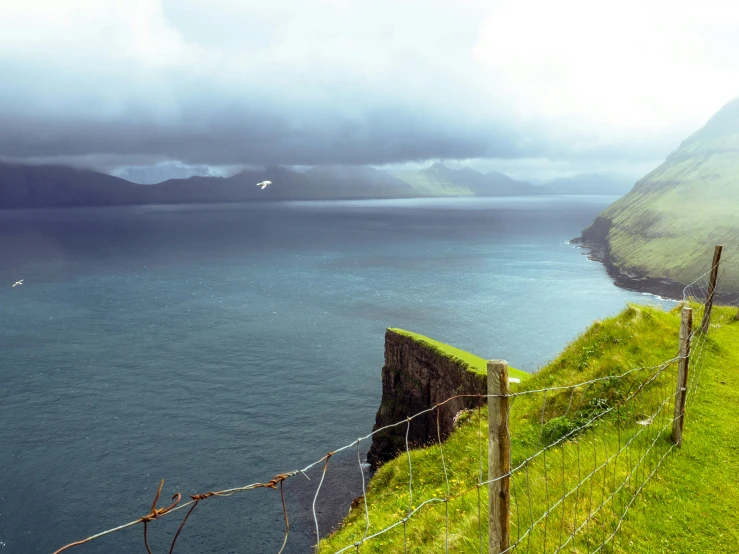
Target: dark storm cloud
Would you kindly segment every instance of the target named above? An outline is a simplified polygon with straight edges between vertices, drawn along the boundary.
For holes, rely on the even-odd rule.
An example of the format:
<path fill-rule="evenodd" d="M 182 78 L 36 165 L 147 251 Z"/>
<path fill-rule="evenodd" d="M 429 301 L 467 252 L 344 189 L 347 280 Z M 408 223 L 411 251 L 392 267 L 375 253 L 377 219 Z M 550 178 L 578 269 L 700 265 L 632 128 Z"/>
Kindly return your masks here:
<path fill-rule="evenodd" d="M 333 1 L 261 3 L 238 0 L 195 1 L 123 0 L 40 2 L 0 5 L 0 159 L 76 161 L 101 168 L 176 160 L 191 164 L 227 165 L 232 164 L 383 164 L 432 159 L 498 158 L 639 162 L 664 157 L 689 128 L 668 128 L 656 134 L 613 132 L 613 128 L 569 117 L 522 116 L 521 102 L 545 105 L 552 112 L 551 98 L 561 103 L 562 113 L 576 112 L 561 89 L 549 90 L 548 72 L 527 72 L 537 51 L 515 39 L 489 42 L 506 34 L 506 18 L 516 10 L 491 15 L 489 2 L 388 1 L 346 3 Z"/>
<path fill-rule="evenodd" d="M 443 114 L 436 114 L 410 107 L 382 106 L 349 117 L 326 108 L 305 113 L 289 113 L 255 101 L 252 105 L 225 108 L 203 116 L 195 104 L 181 106 L 182 122 L 159 122 L 133 110 L 115 119 L 70 120 L 65 118 L 41 118 L 25 116 L 4 116 L 0 131 L 0 155 L 13 158 L 71 157 L 114 154 L 133 159 L 137 156 L 147 160 L 157 156 L 195 163 L 224 164 L 376 164 L 435 158 L 496 157 L 517 157 L 523 154 L 514 130 L 471 123 L 460 123 Z M 218 98 L 210 98 L 209 102 L 219 103 Z"/>

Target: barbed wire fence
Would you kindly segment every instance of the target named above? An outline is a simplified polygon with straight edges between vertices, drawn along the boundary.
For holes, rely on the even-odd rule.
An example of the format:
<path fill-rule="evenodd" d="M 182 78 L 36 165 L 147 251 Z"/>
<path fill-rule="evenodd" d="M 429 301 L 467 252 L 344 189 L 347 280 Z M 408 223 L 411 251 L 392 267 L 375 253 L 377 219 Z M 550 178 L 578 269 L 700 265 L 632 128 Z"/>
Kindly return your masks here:
<path fill-rule="evenodd" d="M 410 527 L 418 517 L 431 518 L 443 532 L 444 553 L 461 551 L 500 554 L 515 552 L 558 553 L 564 551 L 597 553 L 615 550 L 619 531 L 631 507 L 669 454 L 681 445 L 687 400 L 698 394 L 705 356 L 711 311 L 719 274 L 720 250 L 718 246 L 711 269 L 684 288 L 680 336 L 674 356 L 656 365 L 632 368 L 569 385 L 509 391 L 508 364 L 502 361 L 488 362 L 488 394 L 458 394 L 393 424 L 387 425 L 323 456 L 303 468 L 277 474 L 268 481 L 194 495 L 184 502 L 181 494 L 175 494 L 166 505 L 158 506 L 164 481 L 161 482 L 149 512 L 134 520 L 61 547 L 56 554 L 141 524 L 146 552 L 152 554 L 148 541 L 149 523 L 186 509 L 168 550 L 172 554 L 191 514 L 202 502 L 263 488 L 279 491 L 285 525 L 279 554 L 286 549 L 291 527 L 285 501 L 284 482 L 293 478 L 307 478 L 310 470 L 320 470 L 320 478 L 311 504 L 318 552 L 410 552 L 419 531 Z M 405 448 L 401 456 L 407 460 L 407 491 L 398 495 L 405 508 L 393 522 L 373 523 L 360 446 L 379 434 L 405 426 Z M 322 541 L 317 508 L 325 478 L 334 456 L 355 453 L 362 478 L 362 496 L 357 508 L 363 512 L 346 544 L 337 548 Z M 445 451 L 440 422 L 443 406 L 459 398 L 479 399 L 479 404 L 467 417 L 474 426 L 475 444 L 467 445 L 467 473 L 460 479 Z M 430 495 L 414 481 L 412 446 L 409 437 L 412 420 L 435 414 L 440 487 Z M 468 513 L 458 530 L 450 527 L 461 519 L 455 513 Z"/>

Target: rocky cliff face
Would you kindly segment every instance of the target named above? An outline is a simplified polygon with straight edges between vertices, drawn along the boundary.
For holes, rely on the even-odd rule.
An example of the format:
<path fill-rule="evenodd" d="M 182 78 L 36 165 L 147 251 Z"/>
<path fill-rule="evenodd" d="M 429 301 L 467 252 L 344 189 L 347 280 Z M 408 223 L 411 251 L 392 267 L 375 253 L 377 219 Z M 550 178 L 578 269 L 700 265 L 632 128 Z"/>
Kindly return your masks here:
<path fill-rule="evenodd" d="M 382 381 L 383 389 L 381 405 L 377 412 L 374 430 L 399 422 L 412 415 L 434 406 L 455 395 L 466 394 L 486 394 L 488 377 L 470 369 L 463 361 L 447 356 L 407 336 L 388 329 L 385 338 L 385 364 L 382 370 Z M 374 435 L 367 458 L 373 470 L 406 449 L 407 424 L 401 424 Z M 438 441 L 437 426 L 437 414 L 435 410 L 411 420 L 408 440 L 411 447 L 421 446 Z M 439 425 L 442 440 L 446 439 L 453 429 L 453 417 L 461 410 L 475 407 L 483 403 L 483 399 L 471 397 L 454 399 L 439 409 Z"/>

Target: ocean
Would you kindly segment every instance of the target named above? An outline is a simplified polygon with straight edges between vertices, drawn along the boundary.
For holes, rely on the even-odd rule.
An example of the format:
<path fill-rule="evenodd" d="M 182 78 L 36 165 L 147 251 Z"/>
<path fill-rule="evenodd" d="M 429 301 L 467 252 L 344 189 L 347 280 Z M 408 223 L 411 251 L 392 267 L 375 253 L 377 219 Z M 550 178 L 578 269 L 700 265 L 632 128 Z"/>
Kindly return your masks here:
<path fill-rule="evenodd" d="M 596 319 L 615 314 L 629 302 L 663 302 L 615 287 L 602 266 L 591 261 L 566 241 L 578 235 L 615 197 L 465 198 L 421 200 L 256 203 L 240 205 L 189 205 L 17 211 L 0 211 L 0 553 L 52 552 L 67 543 L 136 519 L 149 511 L 160 480 L 165 478 L 161 506 L 177 491 L 187 495 L 271 480 L 274 475 L 299 468 L 371 431 L 380 398 L 385 328 L 401 326 L 489 358 L 505 358 L 515 367 L 535 372 Z M 260 489 L 203 501 L 184 526 L 177 553 L 278 552 L 285 532 L 279 490 Z M 330 463 L 329 478 L 316 503 L 320 530 L 324 534 L 361 491 L 361 475 L 356 450 Z M 285 552 L 308 552 L 315 539 L 312 497 L 321 471 L 287 480 L 285 491 L 291 530 Z M 141 525 L 68 551 L 84 553 L 145 552 Z M 183 511 L 148 524 L 152 551 L 166 553 Z"/>

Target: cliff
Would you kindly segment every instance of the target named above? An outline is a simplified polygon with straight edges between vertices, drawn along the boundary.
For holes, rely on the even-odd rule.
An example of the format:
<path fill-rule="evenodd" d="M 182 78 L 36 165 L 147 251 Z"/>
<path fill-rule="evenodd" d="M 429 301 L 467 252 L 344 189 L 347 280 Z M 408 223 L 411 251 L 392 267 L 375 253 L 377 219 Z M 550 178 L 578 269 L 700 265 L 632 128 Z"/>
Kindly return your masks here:
<path fill-rule="evenodd" d="M 724 244 L 723 273 L 718 292 L 739 294 L 739 162 L 739 98 L 726 105 L 709 120 L 704 127 L 685 140 L 660 166 L 638 181 L 629 193 L 606 209 L 582 235 L 580 242 L 594 249 L 595 258 L 604 262 L 618 284 L 670 296 L 679 295 L 684 285 L 691 282 L 709 268 L 714 244 Z"/>
<path fill-rule="evenodd" d="M 388 329 L 385 336 L 385 362 L 382 371 L 382 400 L 376 416 L 374 431 L 429 408 L 455 395 L 472 394 L 486 394 L 487 388 L 486 363 L 482 358 L 423 336 L 398 329 Z M 407 424 L 401 424 L 374 435 L 367 459 L 373 469 L 390 460 L 407 447 L 405 443 Z M 412 420 L 408 434 L 409 447 L 421 446 L 438 441 L 437 412 L 433 411 Z M 454 417 L 459 411 L 476 407 L 482 403 L 481 399 L 471 397 L 454 399 L 440 408 L 439 424 L 442 441 L 450 435 L 454 427 Z M 511 368 L 511 375 L 520 378 L 529 375 Z"/>

